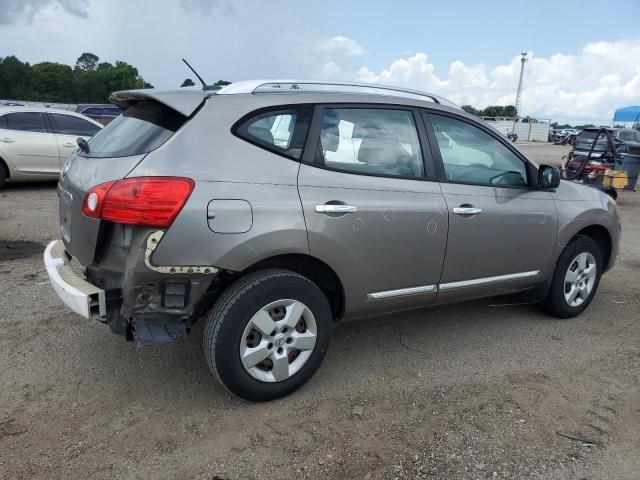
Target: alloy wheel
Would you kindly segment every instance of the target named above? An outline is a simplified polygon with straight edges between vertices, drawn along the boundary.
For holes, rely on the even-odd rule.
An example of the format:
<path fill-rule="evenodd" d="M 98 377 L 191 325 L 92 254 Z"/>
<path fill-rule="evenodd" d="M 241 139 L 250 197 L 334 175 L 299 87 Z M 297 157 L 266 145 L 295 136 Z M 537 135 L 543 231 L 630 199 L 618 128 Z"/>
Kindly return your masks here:
<path fill-rule="evenodd" d="M 581 253 L 571 262 L 565 275 L 564 288 L 564 297 L 567 304 L 571 307 L 576 307 L 580 305 L 589 298 L 595 284 L 597 270 L 594 256 L 588 252 Z"/>
<path fill-rule="evenodd" d="M 291 377 L 301 369 L 308 360 L 312 353 L 316 343 L 317 333 L 317 325 L 314 315 L 306 305 L 300 301 L 288 299 L 282 299 L 268 304 L 255 313 L 246 325 L 241 339 L 239 351 L 242 364 L 244 368 L 253 378 L 265 382 L 279 382 Z"/>

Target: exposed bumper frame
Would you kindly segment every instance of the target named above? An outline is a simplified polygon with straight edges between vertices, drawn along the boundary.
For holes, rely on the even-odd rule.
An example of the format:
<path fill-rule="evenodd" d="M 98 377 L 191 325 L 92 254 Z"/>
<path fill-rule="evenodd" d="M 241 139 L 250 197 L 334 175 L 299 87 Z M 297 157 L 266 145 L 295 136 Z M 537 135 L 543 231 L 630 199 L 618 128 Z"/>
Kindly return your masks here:
<path fill-rule="evenodd" d="M 51 284 L 59 297 L 70 309 L 85 318 L 96 318 L 101 321 L 106 321 L 106 302 L 105 291 L 88 282 L 72 269 L 62 240 L 51 241 L 44 251 L 44 261 Z"/>

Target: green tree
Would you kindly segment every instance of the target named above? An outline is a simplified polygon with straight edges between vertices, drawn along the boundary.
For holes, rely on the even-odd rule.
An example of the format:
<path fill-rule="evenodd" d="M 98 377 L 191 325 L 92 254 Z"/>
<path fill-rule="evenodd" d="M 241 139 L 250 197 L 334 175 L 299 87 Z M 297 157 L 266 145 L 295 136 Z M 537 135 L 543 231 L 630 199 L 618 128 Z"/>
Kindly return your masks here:
<path fill-rule="evenodd" d="M 219 80 L 215 82 L 214 85 L 220 86 L 224 86 L 232 84 L 231 83 L 231 82 L 224 80 Z"/>
<path fill-rule="evenodd" d="M 34 90 L 33 94 L 39 101 L 65 103 L 70 102 L 73 98 L 73 76 L 71 67 L 59 63 L 49 62 L 43 62 L 32 66 L 32 75 Z"/>
<path fill-rule="evenodd" d="M 182 83 L 180 86 L 181 87 L 190 87 L 195 85 L 194 81 L 190 78 L 186 78 Z"/>
<path fill-rule="evenodd" d="M 509 105 L 501 107 L 503 108 L 503 113 L 499 116 L 510 117 L 516 117 L 517 115 L 517 111 L 515 107 L 516 106 L 510 105 Z"/>
<path fill-rule="evenodd" d="M 502 106 L 498 105 L 488 106 L 485 108 L 480 110 L 470 105 L 463 105 L 461 108 L 468 113 L 478 116 L 485 117 L 513 117 L 517 116 L 517 111 L 513 105 Z"/>
<path fill-rule="evenodd" d="M 108 62 L 100 62 L 98 55 L 86 52 L 79 57 L 73 69 L 69 66 L 53 62 L 44 62 L 32 66 L 25 62 L 24 63 L 14 56 L 0 58 L 0 98 L 9 99 L 69 103 L 105 103 L 112 92 L 117 90 L 154 87 L 142 78 L 136 68 L 122 61 L 117 61 L 115 65 Z"/>
<path fill-rule="evenodd" d="M 477 109 L 470 105 L 464 105 L 460 108 L 466 112 L 473 115 L 479 116 L 483 113 L 481 111 Z"/>
<path fill-rule="evenodd" d="M 495 106 L 489 106 L 485 108 L 482 112 L 482 116 L 497 117 L 513 117 L 517 116 L 517 112 L 514 106 L 511 105 L 507 106 L 493 105 Z"/>
<path fill-rule="evenodd" d="M 0 60 L 0 98 L 20 100 L 28 100 L 32 93 L 31 91 L 32 77 L 31 67 L 28 63 L 24 63 L 14 56 L 10 56 Z"/>
<path fill-rule="evenodd" d="M 76 66 L 78 69 L 87 71 L 95 70 L 98 64 L 99 57 L 91 53 L 85 52 L 77 59 Z"/>

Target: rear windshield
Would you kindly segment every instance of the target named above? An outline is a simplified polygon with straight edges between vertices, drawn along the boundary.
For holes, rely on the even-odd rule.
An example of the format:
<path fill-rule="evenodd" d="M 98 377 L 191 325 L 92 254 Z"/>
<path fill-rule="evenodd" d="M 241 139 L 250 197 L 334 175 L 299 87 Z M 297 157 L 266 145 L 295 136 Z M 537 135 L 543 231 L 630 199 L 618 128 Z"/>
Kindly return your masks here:
<path fill-rule="evenodd" d="M 584 130 L 577 136 L 575 144 L 575 148 L 581 150 L 589 150 L 593 146 L 594 151 L 602 152 L 600 151 L 606 151 L 608 144 L 607 132 L 601 132 L 594 146 L 593 145 L 594 140 L 600 131 L 594 130 Z"/>
<path fill-rule="evenodd" d="M 578 138 L 583 141 L 586 140 L 591 140 L 591 141 L 595 138 L 598 133 L 598 131 L 590 131 L 584 130 L 579 134 Z M 606 136 L 603 132 L 600 136 L 599 140 L 606 139 Z"/>
<path fill-rule="evenodd" d="M 89 153 L 79 152 L 82 156 L 93 157 L 119 157 L 137 155 L 147 153 L 157 148 L 169 139 L 186 121 L 186 117 L 158 102 L 151 100 L 143 100 L 132 105 L 125 110 L 122 115 L 116 118 L 104 128 L 97 133 L 89 142 Z"/>

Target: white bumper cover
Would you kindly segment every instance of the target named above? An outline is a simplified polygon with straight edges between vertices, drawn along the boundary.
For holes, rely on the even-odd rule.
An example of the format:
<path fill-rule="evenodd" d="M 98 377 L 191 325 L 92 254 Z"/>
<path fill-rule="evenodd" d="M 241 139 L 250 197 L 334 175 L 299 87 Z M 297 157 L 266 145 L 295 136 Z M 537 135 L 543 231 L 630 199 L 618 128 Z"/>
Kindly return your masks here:
<path fill-rule="evenodd" d="M 59 297 L 71 310 L 86 318 L 98 317 L 101 321 L 106 318 L 106 308 L 105 291 L 90 283 L 72 270 L 62 240 L 57 240 L 50 243 L 46 248 L 44 254 L 44 261 L 51 284 Z"/>

